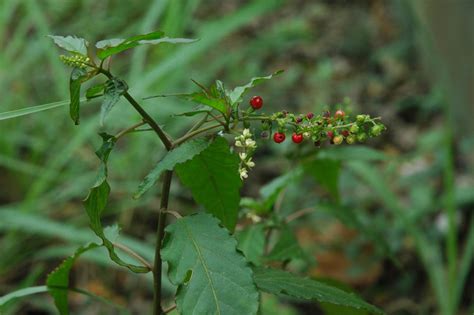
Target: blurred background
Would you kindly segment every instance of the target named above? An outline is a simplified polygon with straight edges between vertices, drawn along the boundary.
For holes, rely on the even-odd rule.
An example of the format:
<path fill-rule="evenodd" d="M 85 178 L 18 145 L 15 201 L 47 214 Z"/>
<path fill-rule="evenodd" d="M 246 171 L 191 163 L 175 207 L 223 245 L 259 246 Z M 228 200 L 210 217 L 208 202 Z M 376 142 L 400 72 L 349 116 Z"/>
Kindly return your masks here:
<path fill-rule="evenodd" d="M 334 172 L 325 173 L 316 165 L 303 175 L 294 167 L 298 155 L 290 145 L 275 146 L 262 140 L 256 159 L 257 166 L 243 186 L 244 210 L 278 184 L 282 188 L 274 207 L 285 216 L 303 209 L 310 209 L 304 217 L 292 219 L 291 228 L 305 256 L 288 267 L 295 272 L 303 272 L 353 291 L 390 314 L 472 314 L 474 310 L 474 274 L 471 261 L 474 254 L 474 145 L 472 120 L 474 116 L 474 2 L 467 0 L 250 0 L 70 1 L 48 0 L 28 1 L 6 0 L 0 1 L 0 113 L 68 99 L 69 70 L 58 58 L 59 52 L 46 35 L 76 35 L 94 41 L 144 33 L 158 29 L 173 37 L 200 38 L 198 43 L 176 46 L 140 47 L 113 58 L 112 71 L 127 80 L 136 99 L 157 94 L 195 91 L 191 78 L 207 85 L 220 78 L 229 87 L 244 84 L 252 77 L 283 69 L 286 73 L 258 87 L 254 93 L 264 96 L 266 112 L 286 110 L 304 113 L 344 107 L 349 111 L 381 116 L 389 131 L 366 145 L 381 150 L 322 150 L 319 154 Z M 81 203 L 94 179 L 98 162 L 93 152 L 100 146 L 98 109 L 99 101 L 83 105 L 81 126 L 73 126 L 66 106 L 32 115 L 0 121 L 0 295 L 25 287 L 44 284 L 46 275 L 77 247 L 94 239 Z M 122 229 L 121 241 L 152 261 L 156 221 L 157 189 L 137 201 L 131 198 L 134 189 L 164 151 L 152 133 L 139 133 L 122 140 L 109 161 L 112 195 L 104 220 L 108 224 L 118 223 Z M 71 276 L 71 284 L 109 299 L 109 303 L 70 293 L 70 303 L 73 314 L 147 314 L 152 299 L 151 276 L 137 276 L 110 263 L 105 252 L 96 249 L 79 260 Z M 193 107 L 174 98 L 143 100 L 143 104 L 174 136 L 182 133 L 192 122 L 192 118 L 173 120 L 171 115 Z M 364 314 L 315 303 L 303 303 L 264 295 L 263 314 Z M 1 314 L 56 314 L 51 299 L 44 294 L 11 301 L 0 310 Z M 125 102 L 116 105 L 104 128 L 111 134 L 140 119 Z M 170 208 L 195 211 L 190 195 L 174 181 Z M 167 283 L 169 296 L 175 290 Z"/>

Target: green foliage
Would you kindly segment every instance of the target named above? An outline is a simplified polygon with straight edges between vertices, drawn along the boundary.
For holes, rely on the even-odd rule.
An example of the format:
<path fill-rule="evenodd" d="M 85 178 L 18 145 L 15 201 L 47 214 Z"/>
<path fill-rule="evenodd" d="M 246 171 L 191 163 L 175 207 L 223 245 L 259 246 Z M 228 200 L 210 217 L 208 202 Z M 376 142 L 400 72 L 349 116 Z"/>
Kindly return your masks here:
<path fill-rule="evenodd" d="M 211 95 L 204 91 L 200 92 L 196 92 L 191 94 L 186 95 L 185 98 L 193 102 L 211 107 L 211 108 L 215 109 L 224 114 L 228 113 L 227 112 L 228 107 L 224 99 Z"/>
<path fill-rule="evenodd" d="M 239 191 L 242 184 L 238 174 L 239 160 L 235 154 L 230 152 L 229 146 L 226 140 L 221 137 L 217 137 L 210 146 L 192 159 L 182 164 L 176 166 L 177 173 L 183 185 L 190 188 L 196 202 L 204 206 L 207 211 L 219 218 L 224 226 L 233 232 L 237 220 L 240 195 Z"/>
<path fill-rule="evenodd" d="M 48 287 L 46 286 L 34 286 L 36 287 L 31 287 L 23 288 L 0 297 L 0 312 L 2 306 L 15 299 L 30 295 L 39 293 L 48 292 Z"/>
<path fill-rule="evenodd" d="M 307 174 L 308 174 L 312 177 L 320 184 L 333 196 L 335 200 L 339 200 L 339 177 L 341 166 L 341 162 L 337 160 L 327 159 L 315 159 L 311 161 L 304 164 L 304 168 Z"/>
<path fill-rule="evenodd" d="M 186 43 L 191 43 L 195 41 L 194 39 L 177 38 L 173 38 L 165 37 L 164 33 L 160 31 L 155 31 L 157 32 L 153 32 L 141 35 L 137 35 L 126 39 L 112 39 L 104 40 L 97 42 L 95 46 L 98 50 L 97 55 L 100 59 L 104 59 L 108 57 L 121 52 L 135 47 L 141 45 L 156 45 L 162 43 L 169 43 L 173 44 Z"/>
<path fill-rule="evenodd" d="M 88 100 L 94 98 L 101 96 L 104 94 L 105 87 L 105 83 L 101 83 L 101 84 L 94 85 L 87 89 L 86 93 L 86 97 Z"/>
<path fill-rule="evenodd" d="M 74 68 L 71 73 L 69 86 L 70 92 L 70 114 L 71 118 L 77 126 L 79 124 L 80 116 L 80 92 L 82 83 L 87 79 L 87 71 L 81 68 Z"/>
<path fill-rule="evenodd" d="M 288 226 L 284 226 L 284 227 L 280 229 L 280 235 L 278 240 L 270 252 L 265 258 L 268 261 L 278 261 L 285 262 L 290 261 L 296 259 L 302 259 L 307 258 L 302 249 L 299 245 L 297 240 L 292 230 Z"/>
<path fill-rule="evenodd" d="M 238 249 L 243 253 L 247 260 L 257 266 L 262 265 L 262 257 L 264 253 L 265 239 L 265 228 L 263 224 L 253 224 L 248 226 L 237 234 L 238 244 Z"/>
<path fill-rule="evenodd" d="M 239 86 L 234 88 L 228 95 L 231 105 L 234 106 L 242 101 L 242 97 L 245 92 L 249 89 L 254 87 L 259 84 L 264 82 L 264 81 L 272 79 L 273 77 L 282 73 L 283 73 L 283 70 L 279 70 L 267 76 L 260 77 L 256 77 L 252 78 L 250 82 L 247 84 L 243 86 Z"/>
<path fill-rule="evenodd" d="M 47 36 L 53 39 L 54 43 L 61 48 L 72 53 L 74 53 L 82 55 L 87 56 L 87 49 L 89 44 L 85 39 L 76 37 L 74 36 L 68 36 L 64 37 L 62 36 L 49 35 Z"/>
<path fill-rule="evenodd" d="M 103 245 L 107 248 L 110 258 L 119 265 L 127 268 L 136 273 L 145 273 L 150 271 L 147 267 L 140 266 L 127 263 L 120 258 L 115 251 L 113 242 L 105 235 L 101 220 L 101 216 L 106 207 L 110 191 L 110 187 L 107 181 L 107 161 L 110 153 L 115 145 L 116 139 L 112 136 L 105 134 L 101 134 L 103 139 L 103 143 L 100 149 L 96 153 L 101 161 L 101 164 L 97 175 L 96 180 L 84 202 L 85 208 L 90 220 L 90 224 L 91 228 L 97 236 L 101 238 Z"/>
<path fill-rule="evenodd" d="M 134 196 L 135 200 L 140 197 L 156 183 L 162 173 L 166 170 L 172 171 L 177 165 L 185 162 L 191 159 L 196 155 L 199 154 L 209 146 L 210 142 L 208 139 L 202 138 L 198 138 L 185 143 L 170 151 L 165 154 L 165 155 L 156 165 L 140 184 Z"/>
<path fill-rule="evenodd" d="M 252 279 L 252 271 L 247 264 L 244 258 L 236 249 L 237 243 L 235 239 L 230 236 L 228 231 L 219 226 L 219 221 L 208 214 L 197 214 L 180 219 L 166 228 L 166 234 L 161 252 L 163 260 L 167 261 L 169 266 L 168 273 L 171 281 L 179 286 L 176 298 L 177 307 L 180 314 L 236 314 L 257 314 L 259 295 Z"/>
<path fill-rule="evenodd" d="M 119 100 L 122 95 L 129 89 L 125 81 L 115 78 L 109 80 L 105 83 L 104 92 L 104 98 L 101 107 L 100 119 L 100 123 L 103 127 L 105 118 L 112 108 Z M 91 91 L 97 94 L 98 88 L 96 85 L 96 90 Z M 87 98 L 87 93 L 86 96 Z"/>
<path fill-rule="evenodd" d="M 73 255 L 69 257 L 65 260 L 53 271 L 48 275 L 46 283 L 49 291 L 54 300 L 56 306 L 58 310 L 61 315 L 65 315 L 69 314 L 68 300 L 69 274 L 71 269 L 74 263 L 79 256 L 85 252 L 99 246 L 94 243 L 90 243 L 86 245 L 79 248 Z"/>
<path fill-rule="evenodd" d="M 353 308 L 366 310 L 374 314 L 384 314 L 381 310 L 365 302 L 353 294 L 348 293 L 337 288 L 318 281 L 299 277 L 288 272 L 266 268 L 258 267 L 254 269 L 254 279 L 257 286 L 260 290 L 270 293 L 280 295 L 287 295 L 298 299 L 309 300 L 314 300 Z"/>

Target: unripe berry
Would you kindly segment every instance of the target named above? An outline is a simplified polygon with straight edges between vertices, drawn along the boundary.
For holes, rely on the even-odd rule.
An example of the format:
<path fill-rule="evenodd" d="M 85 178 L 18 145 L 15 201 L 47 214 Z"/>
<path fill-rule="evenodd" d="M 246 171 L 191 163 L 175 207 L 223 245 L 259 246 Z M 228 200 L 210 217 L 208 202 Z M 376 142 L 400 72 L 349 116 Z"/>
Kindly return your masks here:
<path fill-rule="evenodd" d="M 344 118 L 345 114 L 346 113 L 342 110 L 337 110 L 335 113 L 334 117 L 337 119 L 341 119 Z"/>
<path fill-rule="evenodd" d="M 357 140 L 360 142 L 364 142 L 367 138 L 367 134 L 365 133 L 361 133 L 357 135 Z"/>
<path fill-rule="evenodd" d="M 356 118 L 357 122 L 361 123 L 365 122 L 366 118 L 366 115 L 357 115 Z"/>
<path fill-rule="evenodd" d="M 258 96 L 254 96 L 250 99 L 249 103 L 252 108 L 256 110 L 260 109 L 263 105 L 263 101 L 262 97 Z"/>
<path fill-rule="evenodd" d="M 314 116 L 315 115 L 311 112 L 306 115 L 307 119 L 312 119 Z"/>
<path fill-rule="evenodd" d="M 329 118 L 331 115 L 329 111 L 325 111 L 323 114 L 324 119 L 325 118 Z"/>
<path fill-rule="evenodd" d="M 295 120 L 296 123 L 298 124 L 302 122 L 303 120 L 303 118 L 301 117 L 297 117 Z"/>
<path fill-rule="evenodd" d="M 359 129 L 360 129 L 359 126 L 358 126 L 355 124 L 350 127 L 350 132 L 355 134 L 358 133 Z"/>
<path fill-rule="evenodd" d="M 333 139 L 334 137 L 334 132 L 332 131 L 328 131 L 326 134 L 329 139 Z"/>
<path fill-rule="evenodd" d="M 357 138 L 353 135 L 351 135 L 346 138 L 346 142 L 349 144 L 351 144 L 355 143 L 356 139 Z"/>
<path fill-rule="evenodd" d="M 344 136 L 338 135 L 336 136 L 332 139 L 332 140 L 334 144 L 338 145 L 342 143 L 344 138 L 342 137 Z"/>
<path fill-rule="evenodd" d="M 371 134 L 374 136 L 379 136 L 381 133 L 383 129 L 384 128 L 380 125 L 376 125 L 371 128 Z"/>
<path fill-rule="evenodd" d="M 348 130 L 343 130 L 341 133 L 342 136 L 347 137 L 348 137 L 350 133 L 349 132 Z"/>
<path fill-rule="evenodd" d="M 261 138 L 266 139 L 267 139 L 269 135 L 267 131 L 262 131 L 261 134 Z"/>
<path fill-rule="evenodd" d="M 303 140 L 303 135 L 301 134 L 293 133 L 292 137 L 292 141 L 297 144 L 301 143 Z"/>
<path fill-rule="evenodd" d="M 276 132 L 273 137 L 273 138 L 276 143 L 280 143 L 284 141 L 286 137 L 284 133 Z"/>
<path fill-rule="evenodd" d="M 304 138 L 307 139 L 311 138 L 311 133 L 309 132 L 304 132 L 303 135 Z"/>

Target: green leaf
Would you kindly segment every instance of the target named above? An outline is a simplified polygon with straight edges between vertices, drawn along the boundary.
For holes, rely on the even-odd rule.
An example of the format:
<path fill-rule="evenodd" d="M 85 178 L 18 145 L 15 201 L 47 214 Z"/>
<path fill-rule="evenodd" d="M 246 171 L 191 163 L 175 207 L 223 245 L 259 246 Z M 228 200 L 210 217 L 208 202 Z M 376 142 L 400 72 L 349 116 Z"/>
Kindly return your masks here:
<path fill-rule="evenodd" d="M 96 48 L 98 48 L 97 56 L 101 59 L 104 59 L 110 56 L 135 47 L 140 45 L 149 44 L 154 45 L 164 43 L 178 44 L 183 43 L 191 43 L 196 41 L 195 39 L 177 38 L 173 38 L 165 37 L 163 32 L 159 31 L 141 35 L 137 35 L 126 39 L 113 39 L 103 40 L 96 43 Z"/>
<path fill-rule="evenodd" d="M 63 49 L 73 53 L 81 54 L 82 55 L 87 56 L 87 48 L 89 44 L 85 39 L 76 37 L 74 36 L 70 36 L 62 37 L 64 36 L 47 35 L 53 40 L 55 44 Z"/>
<path fill-rule="evenodd" d="M 299 258 L 302 259 L 307 258 L 303 251 L 298 242 L 298 241 L 289 227 L 285 226 L 280 231 L 280 236 L 278 241 L 272 249 L 266 258 L 267 261 L 280 261 L 284 262 Z"/>
<path fill-rule="evenodd" d="M 74 263 L 79 256 L 83 253 L 91 249 L 98 247 L 99 245 L 94 243 L 90 243 L 77 249 L 75 253 L 62 262 L 57 268 L 48 275 L 46 283 L 49 291 L 54 300 L 56 306 L 58 310 L 61 315 L 65 315 L 69 314 L 68 300 L 69 276 L 70 271 Z"/>
<path fill-rule="evenodd" d="M 13 300 L 19 298 L 26 296 L 35 294 L 40 293 L 48 292 L 48 290 L 47 286 L 34 286 L 36 287 L 31 287 L 20 289 L 16 291 L 12 292 L 1 297 L 0 298 L 0 307 Z"/>
<path fill-rule="evenodd" d="M 104 98 L 101 107 L 100 121 L 100 125 L 103 126 L 104 124 L 105 118 L 108 114 L 114 105 L 118 102 L 120 98 L 128 89 L 126 82 L 122 80 L 117 78 L 109 79 L 105 84 L 104 91 Z"/>
<path fill-rule="evenodd" d="M 347 160 L 362 160 L 367 161 L 384 160 L 388 157 L 382 152 L 365 146 L 355 145 L 350 146 L 345 146 L 331 147 L 324 150 L 319 151 L 317 157 L 320 159 Z"/>
<path fill-rule="evenodd" d="M 226 140 L 221 137 L 217 137 L 209 147 L 196 156 L 191 160 L 176 166 L 177 173 L 183 185 L 191 189 L 192 194 L 196 202 L 204 206 L 207 211 L 219 218 L 225 227 L 232 231 L 237 221 L 239 205 L 240 195 L 239 191 L 242 184 L 238 173 L 239 159 L 235 154 L 230 152 L 229 146 Z"/>
<path fill-rule="evenodd" d="M 183 163 L 191 159 L 196 155 L 200 153 L 208 147 L 210 143 L 208 139 L 202 138 L 197 138 L 184 143 L 176 148 L 166 153 L 166 154 L 156 165 L 140 184 L 134 196 L 135 199 L 139 198 L 157 182 L 161 174 L 166 170 L 172 171 L 177 164 Z"/>
<path fill-rule="evenodd" d="M 212 110 L 205 107 L 199 107 L 199 109 L 196 109 L 192 111 L 184 112 L 183 113 L 173 114 L 172 116 L 176 117 L 179 116 L 185 116 L 190 117 L 203 113 L 208 113 Z"/>
<path fill-rule="evenodd" d="M 243 230 L 239 232 L 236 236 L 238 240 L 238 250 L 242 251 L 247 260 L 255 265 L 261 265 L 262 257 L 264 253 L 265 235 L 264 224 L 253 224 L 248 226 Z"/>
<path fill-rule="evenodd" d="M 211 107 L 211 108 L 215 109 L 224 114 L 227 112 L 227 105 L 224 99 L 220 98 L 217 98 L 207 94 L 204 92 L 195 92 L 195 93 L 184 95 L 183 97 L 188 100 L 194 102 Z"/>
<path fill-rule="evenodd" d="M 171 282 L 179 286 L 176 297 L 177 308 L 180 314 L 219 314 L 226 315 L 257 314 L 259 294 L 252 279 L 252 271 L 241 254 L 236 251 L 237 242 L 225 229 L 219 226 L 219 221 L 210 215 L 201 213 L 182 218 L 166 228 L 166 234 L 161 252 L 163 260 L 168 262 L 168 274 Z"/>
<path fill-rule="evenodd" d="M 241 101 L 243 95 L 248 89 L 252 88 L 261 83 L 262 83 L 267 80 L 271 79 L 275 76 L 280 74 L 284 71 L 283 70 L 279 70 L 267 76 L 261 77 L 256 77 L 252 78 L 250 82 L 247 84 L 243 86 L 235 87 L 229 94 L 230 101 L 232 106 L 234 106 Z"/>
<path fill-rule="evenodd" d="M 340 289 L 318 281 L 307 278 L 303 278 L 287 272 L 279 270 L 267 268 L 258 267 L 254 269 L 254 281 L 259 289 L 266 292 L 278 295 L 287 295 L 298 299 L 307 300 L 315 300 L 319 302 L 323 302 L 359 309 L 363 309 L 375 314 L 384 314 L 384 312 L 374 306 L 369 304 L 353 294 L 344 291 Z"/>
<path fill-rule="evenodd" d="M 93 86 L 87 89 L 86 93 L 86 97 L 88 100 L 94 98 L 98 97 L 103 95 L 105 87 L 105 83 L 101 83 Z"/>
<path fill-rule="evenodd" d="M 327 159 L 316 159 L 304 164 L 305 173 L 311 176 L 331 194 L 335 199 L 335 200 L 339 200 L 339 177 L 341 166 L 341 161 L 337 160 Z"/>
<path fill-rule="evenodd" d="M 11 111 L 0 113 L 0 121 L 19 117 L 36 113 L 52 109 L 70 104 L 69 100 L 65 101 L 62 101 L 45 104 L 41 105 L 33 106 Z"/>
<path fill-rule="evenodd" d="M 90 226 L 96 235 L 102 239 L 102 244 L 107 248 L 110 258 L 119 265 L 127 268 L 133 272 L 138 273 L 143 273 L 150 272 L 148 268 L 143 266 L 128 264 L 119 257 L 115 251 L 113 242 L 105 235 L 101 220 L 101 213 L 105 210 L 110 192 L 110 187 L 107 181 L 107 166 L 106 164 L 111 151 L 115 145 L 116 139 L 115 137 L 102 133 L 103 143 L 101 147 L 96 153 L 102 163 L 101 163 L 96 180 L 87 197 L 84 201 L 84 205 L 90 221 Z"/>
<path fill-rule="evenodd" d="M 70 115 L 76 126 L 79 124 L 80 116 L 80 92 L 81 86 L 84 81 L 87 77 L 87 71 L 83 69 L 78 68 L 74 68 L 71 73 L 70 80 L 70 86 L 69 84 L 70 92 Z"/>

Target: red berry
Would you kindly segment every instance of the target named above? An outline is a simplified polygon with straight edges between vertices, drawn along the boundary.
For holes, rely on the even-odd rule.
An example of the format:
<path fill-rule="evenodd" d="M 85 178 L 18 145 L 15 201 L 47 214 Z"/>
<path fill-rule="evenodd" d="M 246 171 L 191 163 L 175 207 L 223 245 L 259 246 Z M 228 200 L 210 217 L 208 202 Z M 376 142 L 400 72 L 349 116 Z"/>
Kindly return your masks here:
<path fill-rule="evenodd" d="M 312 119 L 314 116 L 315 115 L 311 112 L 306 115 L 307 119 Z"/>
<path fill-rule="evenodd" d="M 250 99 L 249 103 L 252 108 L 257 110 L 261 108 L 263 105 L 263 101 L 262 97 L 258 96 L 254 96 Z"/>
<path fill-rule="evenodd" d="M 328 131 L 326 134 L 328 138 L 332 140 L 334 137 L 334 132 L 332 131 Z"/>
<path fill-rule="evenodd" d="M 303 120 L 303 118 L 301 117 L 297 117 L 295 121 L 297 123 L 301 123 Z"/>
<path fill-rule="evenodd" d="M 280 143 L 284 141 L 286 137 L 284 133 L 276 132 L 273 137 L 273 138 L 276 143 Z"/>
<path fill-rule="evenodd" d="M 292 141 L 297 144 L 301 143 L 303 140 L 303 134 L 301 134 L 293 133 L 292 137 Z"/>
<path fill-rule="evenodd" d="M 348 137 L 350 133 L 348 130 L 344 130 L 341 132 L 342 136 L 347 137 Z"/>
<path fill-rule="evenodd" d="M 334 116 L 336 119 L 340 119 L 344 118 L 345 114 L 345 112 L 341 110 L 337 110 Z"/>

